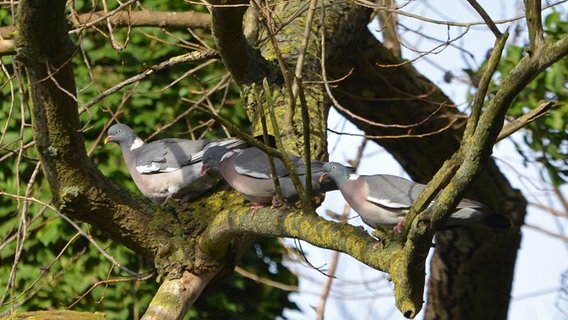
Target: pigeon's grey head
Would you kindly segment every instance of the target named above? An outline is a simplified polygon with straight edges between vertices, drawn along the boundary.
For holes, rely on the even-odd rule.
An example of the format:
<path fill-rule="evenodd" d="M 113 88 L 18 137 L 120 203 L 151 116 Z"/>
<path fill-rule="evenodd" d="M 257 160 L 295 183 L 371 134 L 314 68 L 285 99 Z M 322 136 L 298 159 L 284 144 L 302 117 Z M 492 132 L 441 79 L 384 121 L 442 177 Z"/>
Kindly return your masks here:
<path fill-rule="evenodd" d="M 350 170 L 345 166 L 340 163 L 334 162 L 329 162 L 324 164 L 322 168 L 322 174 L 320 178 L 320 183 L 324 181 L 325 179 L 329 178 L 334 181 L 338 184 L 342 181 L 346 181 L 349 177 L 352 170 Z"/>
<path fill-rule="evenodd" d="M 210 169 L 217 170 L 225 154 L 231 151 L 223 146 L 212 146 L 204 151 L 202 161 L 203 165 L 201 169 L 201 174 Z"/>
<path fill-rule="evenodd" d="M 137 137 L 133 130 L 125 124 L 118 123 L 110 127 L 107 132 L 107 136 L 105 139 L 105 143 L 111 142 L 115 142 L 122 146 L 130 146 L 134 141 Z"/>

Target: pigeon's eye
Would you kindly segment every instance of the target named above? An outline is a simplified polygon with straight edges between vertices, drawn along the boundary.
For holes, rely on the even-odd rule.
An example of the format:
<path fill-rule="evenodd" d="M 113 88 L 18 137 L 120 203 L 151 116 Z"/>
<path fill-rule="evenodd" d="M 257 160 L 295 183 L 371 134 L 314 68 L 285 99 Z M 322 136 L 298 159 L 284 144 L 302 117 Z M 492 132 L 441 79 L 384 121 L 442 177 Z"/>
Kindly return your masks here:
<path fill-rule="evenodd" d="M 336 166 L 334 164 L 331 168 L 331 170 L 336 170 Z"/>
<path fill-rule="evenodd" d="M 120 129 L 116 132 L 120 134 L 121 132 L 122 134 L 122 129 Z"/>

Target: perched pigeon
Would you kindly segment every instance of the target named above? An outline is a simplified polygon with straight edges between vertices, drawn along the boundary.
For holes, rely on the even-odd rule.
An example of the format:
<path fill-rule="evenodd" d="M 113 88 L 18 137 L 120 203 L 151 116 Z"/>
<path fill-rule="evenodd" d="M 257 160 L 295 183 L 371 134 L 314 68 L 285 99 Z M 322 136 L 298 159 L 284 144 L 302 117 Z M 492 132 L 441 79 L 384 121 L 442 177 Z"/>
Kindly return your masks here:
<path fill-rule="evenodd" d="M 172 198 L 184 203 L 198 196 L 213 187 L 221 176 L 213 174 L 201 175 L 200 172 L 202 151 L 214 145 L 225 145 L 229 148 L 241 147 L 246 145 L 244 141 L 232 138 L 212 141 L 208 140 L 189 140 L 170 138 L 154 141 L 150 143 L 144 143 L 128 126 L 118 123 L 109 128 L 105 142 L 117 142 L 121 147 L 123 156 L 132 178 L 140 191 L 149 199 L 159 204 L 164 204 L 168 199 Z"/>
<path fill-rule="evenodd" d="M 359 175 L 352 173 L 343 165 L 330 161 L 323 166 L 323 174 L 319 180 L 324 180 L 328 177 L 336 183 L 346 201 L 361 217 L 364 223 L 374 228 L 378 226 L 389 227 L 394 227 L 394 231 L 400 232 L 404 218 L 414 202 L 424 189 L 424 185 L 392 175 Z M 443 227 L 464 226 L 474 225 L 483 226 L 493 229 L 507 229 L 510 225 L 510 221 L 505 215 L 490 213 L 486 206 L 478 202 L 467 199 L 463 199 L 449 218 Z"/>
<path fill-rule="evenodd" d="M 234 189 L 244 195 L 246 199 L 256 204 L 253 208 L 253 212 L 264 204 L 275 203 L 276 190 L 268 155 L 260 149 L 252 147 L 240 150 L 231 150 L 221 146 L 215 146 L 204 151 L 202 172 L 218 170 L 228 184 Z M 275 171 L 278 177 L 282 198 L 288 202 L 298 201 L 299 197 L 288 171 L 280 159 L 274 158 Z M 323 162 L 311 161 L 312 183 L 312 188 L 314 195 L 320 194 L 326 191 L 336 190 L 337 186 L 331 181 L 325 181 L 320 184 L 319 179 L 321 175 Z M 302 157 L 289 154 L 290 159 L 305 189 L 305 163 Z"/>

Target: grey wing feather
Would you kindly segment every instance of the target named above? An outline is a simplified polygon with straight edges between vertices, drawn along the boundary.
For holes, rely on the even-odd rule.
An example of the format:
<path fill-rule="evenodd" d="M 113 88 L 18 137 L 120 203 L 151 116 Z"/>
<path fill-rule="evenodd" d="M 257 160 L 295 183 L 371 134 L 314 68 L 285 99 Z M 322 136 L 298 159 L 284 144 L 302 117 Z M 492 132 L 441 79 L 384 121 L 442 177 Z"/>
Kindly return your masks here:
<path fill-rule="evenodd" d="M 209 148 L 215 146 L 221 146 L 225 147 L 230 150 L 241 149 L 247 147 L 248 143 L 246 141 L 236 138 L 228 138 L 224 139 L 219 139 L 210 141 L 199 151 L 193 154 L 190 161 L 191 164 L 201 162 L 203 157 L 204 152 Z"/>
<path fill-rule="evenodd" d="M 192 163 L 192 155 L 202 150 L 209 140 L 186 140 L 182 139 L 168 138 L 145 144 L 143 148 L 139 153 L 136 162 L 136 166 L 139 172 L 144 173 L 169 172 L 183 167 Z"/>
<path fill-rule="evenodd" d="M 272 175 L 272 171 L 268 157 L 268 155 L 261 150 L 257 148 L 248 148 L 239 152 L 235 160 L 235 171 L 240 174 L 260 179 L 271 179 Z M 275 159 L 275 166 L 279 166 L 276 164 L 281 160 Z"/>
<path fill-rule="evenodd" d="M 263 151 L 257 148 L 252 147 L 243 150 L 240 152 L 235 161 L 235 170 L 240 174 L 248 175 L 248 176 L 261 179 L 272 179 L 272 169 L 269 160 L 269 156 Z M 301 175 L 305 174 L 305 163 L 303 158 L 295 155 L 288 154 L 293 166 L 296 170 L 297 175 Z M 274 160 L 275 171 L 280 178 L 289 176 L 289 173 L 282 161 L 277 158 L 273 158 Z M 320 167 L 324 165 L 321 163 Z"/>
<path fill-rule="evenodd" d="M 410 208 L 412 204 L 418 197 L 425 187 L 426 186 L 400 177 L 389 175 L 366 176 L 369 189 L 368 201 L 372 202 L 384 207 L 401 209 L 404 208 Z"/>

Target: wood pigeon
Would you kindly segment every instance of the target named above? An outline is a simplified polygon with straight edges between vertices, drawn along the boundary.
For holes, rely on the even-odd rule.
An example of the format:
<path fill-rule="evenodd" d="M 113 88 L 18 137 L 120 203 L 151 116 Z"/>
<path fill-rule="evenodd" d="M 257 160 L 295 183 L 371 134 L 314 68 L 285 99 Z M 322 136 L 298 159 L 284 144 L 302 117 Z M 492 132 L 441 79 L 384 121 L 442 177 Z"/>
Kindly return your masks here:
<path fill-rule="evenodd" d="M 246 199 L 254 203 L 253 212 L 264 205 L 272 203 L 274 207 L 277 203 L 275 198 L 276 190 L 268 154 L 257 148 L 251 147 L 240 150 L 231 150 L 222 146 L 214 146 L 204 151 L 202 172 L 218 171 L 228 184 L 234 189 L 244 195 Z M 288 171 L 280 159 L 274 158 L 274 164 L 280 187 L 282 198 L 287 202 L 293 202 L 299 200 L 299 196 Z M 337 190 L 335 183 L 329 180 L 320 184 L 319 179 L 322 173 L 323 162 L 311 161 L 312 181 L 312 189 L 315 196 L 326 191 Z M 303 158 L 295 155 L 288 155 L 305 189 L 305 163 Z"/>
<path fill-rule="evenodd" d="M 335 182 L 346 201 L 361 217 L 364 223 L 374 228 L 378 226 L 393 227 L 395 232 L 400 232 L 404 218 L 415 201 L 425 188 L 425 185 L 392 175 L 358 175 L 349 171 L 345 166 L 335 162 L 330 162 L 323 165 L 321 180 L 329 178 Z M 466 226 L 483 226 L 497 230 L 510 228 L 510 221 L 505 215 L 491 213 L 488 207 L 478 202 L 463 198 L 443 227 Z"/>
<path fill-rule="evenodd" d="M 163 205 L 171 198 L 183 203 L 195 198 L 213 187 L 221 177 L 213 173 L 206 175 L 200 175 L 202 151 L 214 145 L 224 145 L 230 148 L 247 146 L 244 141 L 233 138 L 218 140 L 188 140 L 173 138 L 162 139 L 145 144 L 134 132 L 131 128 L 124 124 L 119 123 L 109 127 L 105 143 L 115 142 L 120 145 L 124 159 L 133 180 L 138 188 L 146 197 L 155 202 Z"/>

